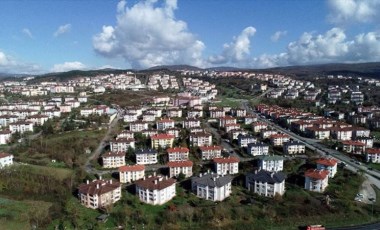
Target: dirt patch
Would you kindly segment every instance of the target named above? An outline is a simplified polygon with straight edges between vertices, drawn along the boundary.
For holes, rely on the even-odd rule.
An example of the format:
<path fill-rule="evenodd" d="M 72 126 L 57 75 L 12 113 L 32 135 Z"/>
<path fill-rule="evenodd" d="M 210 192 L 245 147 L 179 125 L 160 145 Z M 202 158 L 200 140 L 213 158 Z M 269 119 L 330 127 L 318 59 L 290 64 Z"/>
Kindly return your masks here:
<path fill-rule="evenodd" d="M 361 194 L 363 198 L 359 200 L 361 201 L 360 202 L 368 204 L 372 204 L 373 201 L 370 201 L 374 198 L 375 201 L 376 199 L 376 193 L 374 189 L 369 181 L 370 180 L 365 180 L 361 186 L 359 192 L 359 194 Z"/>

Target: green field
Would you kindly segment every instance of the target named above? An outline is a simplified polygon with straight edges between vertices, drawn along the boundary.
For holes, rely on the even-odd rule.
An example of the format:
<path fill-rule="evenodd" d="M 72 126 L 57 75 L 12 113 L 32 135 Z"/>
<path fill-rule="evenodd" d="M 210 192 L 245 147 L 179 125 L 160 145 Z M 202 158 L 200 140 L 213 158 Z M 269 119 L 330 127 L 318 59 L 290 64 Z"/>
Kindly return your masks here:
<path fill-rule="evenodd" d="M 65 179 L 69 178 L 73 175 L 73 171 L 69 169 L 61 168 L 56 168 L 44 166 L 34 165 L 26 165 L 32 169 L 34 169 L 34 173 L 49 175 L 54 175 L 54 178 L 59 179 L 57 180 L 62 181 Z"/>
<path fill-rule="evenodd" d="M 92 150 L 96 148 L 104 136 L 106 131 L 107 130 L 93 130 L 89 131 L 75 131 L 59 133 L 45 137 L 40 137 L 34 140 L 16 147 L 11 150 L 11 153 L 15 155 L 16 161 L 18 161 L 36 165 L 42 165 L 47 166 L 49 165 L 62 167 L 63 166 L 70 168 L 83 165 L 86 160 L 85 150 L 88 149 Z M 59 164 L 51 164 L 53 159 Z"/>
<path fill-rule="evenodd" d="M 49 214 L 49 208 L 51 207 L 52 203 L 41 201 L 29 201 L 31 200 L 18 201 L 0 197 L 0 229 L 15 230 L 31 229 L 31 222 L 38 227 L 41 218 L 47 218 Z"/>

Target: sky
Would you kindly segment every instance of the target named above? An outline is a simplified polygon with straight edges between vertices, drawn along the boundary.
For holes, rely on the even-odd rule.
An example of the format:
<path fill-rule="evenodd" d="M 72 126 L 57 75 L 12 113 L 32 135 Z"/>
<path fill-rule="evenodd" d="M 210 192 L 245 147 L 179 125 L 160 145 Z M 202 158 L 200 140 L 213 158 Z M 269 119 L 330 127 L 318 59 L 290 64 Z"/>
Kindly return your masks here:
<path fill-rule="evenodd" d="M 160 65 L 186 64 L 204 68 L 208 67 L 223 66 L 250 68 L 265 68 L 283 66 L 334 63 L 351 63 L 380 61 L 380 0 L 198 0 L 129 0 L 0 0 L 0 73 L 22 73 L 35 74 L 64 71 L 108 68 L 131 69 L 142 69 Z"/>

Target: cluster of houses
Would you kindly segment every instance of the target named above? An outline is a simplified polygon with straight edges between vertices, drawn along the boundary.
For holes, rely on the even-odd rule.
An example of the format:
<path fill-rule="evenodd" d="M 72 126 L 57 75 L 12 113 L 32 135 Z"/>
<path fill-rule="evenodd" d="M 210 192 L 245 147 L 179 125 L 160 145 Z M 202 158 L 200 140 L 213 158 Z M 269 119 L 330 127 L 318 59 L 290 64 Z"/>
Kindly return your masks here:
<path fill-rule="evenodd" d="M 321 140 L 328 139 L 332 139 L 340 142 L 342 146 L 342 150 L 345 152 L 354 154 L 365 155 L 367 162 L 380 163 L 380 149 L 373 148 L 374 141 L 370 134 L 370 129 L 359 126 L 355 126 L 341 121 L 321 116 L 291 108 L 284 108 L 277 106 L 270 106 L 262 104 L 257 106 L 257 110 L 262 114 L 269 118 L 274 119 L 277 123 L 285 124 L 293 131 L 304 136 Z M 360 107 L 360 111 L 368 111 L 368 108 Z"/>
<path fill-rule="evenodd" d="M 203 111 L 203 106 L 197 105 L 189 108 L 185 111 L 181 108 L 170 106 L 165 108 L 157 107 L 148 108 L 144 111 L 139 107 L 126 108 L 126 114 L 131 113 L 139 114 L 138 120 L 128 121 L 128 129 L 118 134 L 115 139 L 110 142 L 110 152 L 102 154 L 103 168 L 119 168 L 119 186 L 116 190 L 126 183 L 134 183 L 136 188 L 136 194 L 141 202 L 154 205 L 161 205 L 172 199 L 176 194 L 175 186 L 178 178 L 190 178 L 192 192 L 200 198 L 215 201 L 221 201 L 231 195 L 233 175 L 239 174 L 239 165 L 240 159 L 236 157 L 223 157 L 223 147 L 214 144 L 212 134 L 207 132 L 202 126 L 201 118 L 207 115 L 212 120 L 216 120 L 219 128 L 224 130 L 228 134 L 232 141 L 236 140 L 240 148 L 246 149 L 247 153 L 257 157 L 258 163 L 256 170 L 246 175 L 246 188 L 254 193 L 268 197 L 282 196 L 286 191 L 285 184 L 286 175 L 283 171 L 284 157 L 269 154 L 269 145 L 259 141 L 257 137 L 251 134 L 241 127 L 241 123 L 250 125 L 255 132 L 260 133 L 262 140 L 269 139 L 271 144 L 283 149 L 285 154 L 303 154 L 305 150 L 305 144 L 294 141 L 287 135 L 273 130 L 264 123 L 257 122 L 257 118 L 243 110 L 226 107 L 209 106 L 207 111 Z M 317 168 L 312 170 L 319 173 L 305 173 L 305 189 L 317 192 L 323 192 L 328 183 L 323 172 L 336 172 L 337 161 L 330 159 L 320 159 L 317 163 Z M 212 170 L 194 175 L 193 171 L 194 163 L 190 158 L 190 147 L 196 147 L 198 158 L 204 161 L 212 161 Z M 163 167 L 167 168 L 167 175 L 146 175 L 147 165 L 153 165 L 158 164 L 158 154 L 164 155 L 167 162 Z M 105 185 L 108 189 L 98 189 L 97 197 L 104 196 L 103 191 L 112 194 L 105 197 L 113 197 L 111 186 L 115 186 L 115 182 L 100 180 L 96 180 L 82 186 L 87 187 L 92 184 L 94 189 Z M 186 138 L 189 147 L 178 146 L 174 146 L 175 140 L 180 137 L 174 130 L 186 129 L 189 134 Z M 150 148 L 140 149 L 136 148 L 136 133 L 140 133 L 150 140 Z M 126 156 L 131 153 L 127 149 L 134 150 L 136 164 L 132 165 L 126 164 Z M 96 208 L 93 204 L 88 206 L 88 199 L 80 188 L 79 193 L 83 205 L 90 208 Z M 155 116 L 153 121 L 144 120 L 143 113 L 149 111 Z M 316 189 L 316 183 L 323 184 L 323 189 Z M 109 205 L 117 199 L 108 199 Z M 114 194 L 119 200 L 119 192 Z M 322 174 L 318 178 L 315 174 Z M 187 115 L 184 119 L 181 115 Z"/>
<path fill-rule="evenodd" d="M 165 90 L 171 89 L 178 90 L 179 89 L 179 85 L 177 80 L 175 76 L 164 74 L 165 75 L 154 74 L 152 75 L 150 75 L 148 80 L 147 87 L 149 89 L 154 90 L 158 90 L 160 86 L 163 90 Z"/>
<path fill-rule="evenodd" d="M 8 144 L 12 134 L 17 132 L 21 134 L 28 132 L 33 132 L 35 126 L 42 126 L 48 119 L 59 118 L 63 114 L 70 113 L 73 108 L 78 108 L 83 103 L 87 103 L 87 97 L 84 91 L 77 96 L 53 96 L 48 100 L 33 100 L 26 102 L 12 103 L 8 103 L 0 105 L 0 144 Z"/>
<path fill-rule="evenodd" d="M 0 91 L 3 92 L 7 91 L 8 93 L 19 94 L 29 97 L 36 96 L 41 96 L 53 94 L 75 94 L 85 89 L 92 93 L 99 94 L 104 93 L 107 88 L 118 90 L 140 90 L 148 88 L 130 71 L 124 74 L 107 74 L 90 77 L 80 77 L 64 82 L 47 81 L 38 83 L 31 83 L 29 82 L 35 78 L 33 77 L 24 78 L 23 81 L 5 81 L 0 84 Z"/>

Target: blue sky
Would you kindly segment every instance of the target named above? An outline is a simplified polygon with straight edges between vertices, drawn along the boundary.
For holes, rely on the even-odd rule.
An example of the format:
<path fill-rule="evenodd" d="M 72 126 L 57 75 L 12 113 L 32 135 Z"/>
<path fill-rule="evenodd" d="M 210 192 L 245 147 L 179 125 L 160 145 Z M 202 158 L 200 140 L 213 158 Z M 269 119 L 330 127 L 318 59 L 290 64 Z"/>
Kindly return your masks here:
<path fill-rule="evenodd" d="M 310 1 L 294 0 L 171 0 L 161 1 L 73 0 L 50 1 L 46 0 L 1 0 L 0 8 L 0 72 L 19 73 L 34 73 L 57 72 L 75 69 L 93 69 L 106 67 L 125 68 L 145 68 L 157 65 L 188 64 L 201 67 L 222 66 L 230 66 L 250 68 L 263 68 L 281 66 L 344 62 L 348 63 L 380 61 L 380 13 L 380 0 L 314 0 Z"/>

